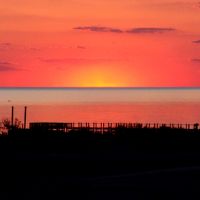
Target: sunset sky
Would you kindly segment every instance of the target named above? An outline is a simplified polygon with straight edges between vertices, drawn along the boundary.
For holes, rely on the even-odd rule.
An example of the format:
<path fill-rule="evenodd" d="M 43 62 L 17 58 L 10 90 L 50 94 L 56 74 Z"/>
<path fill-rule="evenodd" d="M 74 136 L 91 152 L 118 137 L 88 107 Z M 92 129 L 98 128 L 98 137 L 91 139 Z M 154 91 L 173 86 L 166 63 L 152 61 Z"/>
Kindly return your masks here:
<path fill-rule="evenodd" d="M 191 86 L 200 86 L 200 2 L 195 0 L 76 0 L 0 0 L 0 87 L 6 86 L 63 87 L 132 87 Z"/>

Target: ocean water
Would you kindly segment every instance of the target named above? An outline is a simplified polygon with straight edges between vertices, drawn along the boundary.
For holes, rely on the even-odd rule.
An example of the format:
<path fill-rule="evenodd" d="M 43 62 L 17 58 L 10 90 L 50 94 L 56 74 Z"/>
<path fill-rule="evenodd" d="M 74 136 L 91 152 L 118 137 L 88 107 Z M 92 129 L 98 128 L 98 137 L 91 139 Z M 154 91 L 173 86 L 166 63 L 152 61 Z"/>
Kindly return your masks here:
<path fill-rule="evenodd" d="M 23 119 L 24 106 L 28 107 L 27 122 L 80 122 L 124 122 L 157 123 L 193 123 L 200 122 L 200 88 L 120 88 L 56 88 L 0 88 L 0 119 L 9 118 L 11 117 L 11 106 L 14 106 L 15 110 L 15 117 L 22 121 Z"/>

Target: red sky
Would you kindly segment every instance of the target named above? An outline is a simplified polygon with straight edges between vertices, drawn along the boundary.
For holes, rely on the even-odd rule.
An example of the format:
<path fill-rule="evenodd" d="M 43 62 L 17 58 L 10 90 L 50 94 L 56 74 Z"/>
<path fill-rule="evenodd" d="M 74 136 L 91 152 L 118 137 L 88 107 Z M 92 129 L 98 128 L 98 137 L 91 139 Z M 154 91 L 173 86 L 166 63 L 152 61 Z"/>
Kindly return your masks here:
<path fill-rule="evenodd" d="M 0 86 L 43 86 L 52 87 L 56 86 L 71 87 L 116 87 L 183 86 L 200 86 L 200 28 L 199 24 L 200 18 L 200 2 L 193 0 L 94 0 L 0 0 Z"/>

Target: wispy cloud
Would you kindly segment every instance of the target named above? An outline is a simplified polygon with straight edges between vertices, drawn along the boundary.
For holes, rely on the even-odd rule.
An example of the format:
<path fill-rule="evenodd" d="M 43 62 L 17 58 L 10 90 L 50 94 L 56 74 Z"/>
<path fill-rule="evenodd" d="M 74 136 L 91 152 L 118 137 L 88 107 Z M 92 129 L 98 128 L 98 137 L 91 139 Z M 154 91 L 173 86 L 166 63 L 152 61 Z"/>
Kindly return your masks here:
<path fill-rule="evenodd" d="M 82 62 L 80 63 L 89 62 L 104 61 L 112 61 L 112 59 L 106 58 L 93 58 L 95 59 L 91 58 L 60 58 L 50 59 L 52 58 L 47 59 L 41 58 L 37 58 L 42 62 L 48 63 L 52 64 L 59 63 L 63 64 L 61 63 L 67 64 L 78 63 Z"/>
<path fill-rule="evenodd" d="M 87 59 L 77 58 L 49 58 L 45 59 L 41 58 L 37 58 L 42 62 L 55 64 L 56 63 L 68 63 L 79 62 L 84 61 Z"/>
<path fill-rule="evenodd" d="M 134 28 L 127 31 L 127 33 L 136 34 L 150 34 L 159 33 L 163 33 L 167 32 L 176 31 L 176 29 L 172 28 L 167 28 L 151 27 L 142 27 L 138 28 Z"/>
<path fill-rule="evenodd" d="M 84 46 L 82 46 L 78 45 L 77 48 L 79 49 L 83 49 L 83 50 L 87 48 Z"/>
<path fill-rule="evenodd" d="M 71 67 L 80 66 L 85 66 L 86 64 L 103 63 L 109 63 L 117 60 L 115 59 L 108 58 L 104 58 L 98 57 L 100 58 L 38 58 L 41 62 L 45 63 L 49 66 L 55 68 L 59 70 L 64 70 L 68 69 L 71 65 Z"/>
<path fill-rule="evenodd" d="M 151 2 L 153 1 L 148 1 L 146 5 L 153 7 L 159 8 L 172 9 L 180 10 L 180 9 L 184 10 L 182 9 L 189 9 L 193 8 L 200 7 L 200 2 L 195 2 L 191 0 L 187 1 L 180 0 L 166 1 L 162 0 L 164 1 L 157 1 Z"/>
<path fill-rule="evenodd" d="M 194 41 L 193 42 L 193 43 L 200 44 L 200 40 L 196 40 Z"/>
<path fill-rule="evenodd" d="M 72 29 L 79 30 L 86 30 L 96 32 L 108 32 L 119 33 L 123 33 L 123 31 L 121 29 L 109 27 L 99 26 L 79 26 Z"/>
<path fill-rule="evenodd" d="M 139 34 L 143 34 L 145 33 L 147 34 L 162 33 L 176 31 L 176 29 L 167 27 L 138 27 L 126 30 L 123 30 L 119 28 L 106 27 L 102 26 L 79 26 L 74 28 L 72 28 L 76 30 L 85 31 L 100 32 L 104 32 L 121 33 Z"/>
<path fill-rule="evenodd" d="M 191 62 L 196 62 L 200 63 L 200 58 L 196 58 L 191 60 L 193 61 Z"/>
<path fill-rule="evenodd" d="M 5 47 L 10 46 L 11 46 L 11 43 L 7 42 L 3 43 L 0 43 L 0 46 L 7 46 Z"/>
<path fill-rule="evenodd" d="M 16 69 L 15 65 L 11 64 L 13 63 L 0 61 L 0 72 L 15 71 L 21 70 L 17 68 Z"/>
<path fill-rule="evenodd" d="M 36 51 L 40 51 L 40 48 L 31 47 L 33 48 L 29 48 L 29 50 Z"/>
<path fill-rule="evenodd" d="M 4 43 L 0 43 L 0 51 L 9 49 L 10 48 L 12 44 L 8 42 L 2 42 Z"/>

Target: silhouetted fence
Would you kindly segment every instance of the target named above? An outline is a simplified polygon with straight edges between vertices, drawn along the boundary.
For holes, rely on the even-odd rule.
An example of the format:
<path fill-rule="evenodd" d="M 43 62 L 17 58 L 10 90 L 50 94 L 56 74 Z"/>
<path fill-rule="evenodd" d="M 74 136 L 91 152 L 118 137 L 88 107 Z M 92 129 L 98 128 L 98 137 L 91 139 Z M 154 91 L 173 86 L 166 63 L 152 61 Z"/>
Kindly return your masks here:
<path fill-rule="evenodd" d="M 159 129 L 163 128 L 176 129 L 188 129 L 186 130 L 193 129 L 198 129 L 199 124 L 171 124 L 149 123 L 58 123 L 40 122 L 33 122 L 35 123 L 30 123 L 30 129 L 35 130 L 40 130 L 59 131 L 68 132 L 73 130 L 76 131 L 83 130 L 87 130 L 95 133 L 99 133 L 114 132 L 118 129 L 122 128 L 129 129 L 146 129 L 144 128 L 151 129 Z"/>

